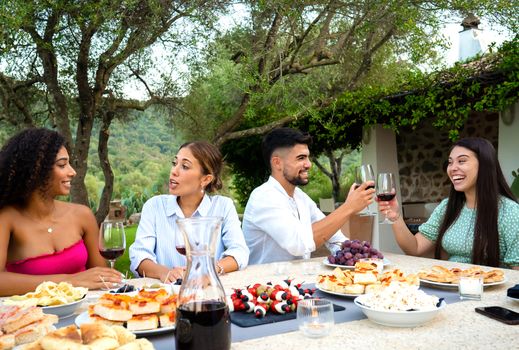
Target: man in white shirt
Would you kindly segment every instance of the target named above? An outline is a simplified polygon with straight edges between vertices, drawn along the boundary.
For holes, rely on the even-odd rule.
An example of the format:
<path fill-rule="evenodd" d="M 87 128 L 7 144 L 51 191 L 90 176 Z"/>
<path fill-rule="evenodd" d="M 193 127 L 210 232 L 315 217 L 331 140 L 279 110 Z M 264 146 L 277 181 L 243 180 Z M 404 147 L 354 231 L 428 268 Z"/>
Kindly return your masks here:
<path fill-rule="evenodd" d="M 308 255 L 324 244 L 332 251 L 339 247 L 334 243 L 346 240 L 340 229 L 351 215 L 360 211 L 372 202 L 375 190 L 366 188 L 374 183 L 362 183 L 356 190 L 354 184 L 350 189 L 346 202 L 327 216 L 320 211 L 310 197 L 297 187 L 308 184 L 308 171 L 311 167 L 309 147 L 312 137 L 292 128 L 279 128 L 273 130 L 263 138 L 262 147 L 264 159 L 270 167 L 271 175 L 267 181 L 252 192 L 245 209 L 242 226 L 245 239 L 250 250 L 249 264 L 256 264 L 297 259 Z"/>

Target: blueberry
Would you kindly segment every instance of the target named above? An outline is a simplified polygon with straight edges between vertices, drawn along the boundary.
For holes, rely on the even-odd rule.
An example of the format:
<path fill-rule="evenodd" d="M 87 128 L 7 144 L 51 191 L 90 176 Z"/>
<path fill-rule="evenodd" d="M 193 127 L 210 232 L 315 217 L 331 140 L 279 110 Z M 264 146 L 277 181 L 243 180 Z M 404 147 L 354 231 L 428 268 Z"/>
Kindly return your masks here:
<path fill-rule="evenodd" d="M 133 292 L 135 290 L 135 286 L 126 284 L 114 291 L 110 291 L 113 293 L 122 293 Z"/>

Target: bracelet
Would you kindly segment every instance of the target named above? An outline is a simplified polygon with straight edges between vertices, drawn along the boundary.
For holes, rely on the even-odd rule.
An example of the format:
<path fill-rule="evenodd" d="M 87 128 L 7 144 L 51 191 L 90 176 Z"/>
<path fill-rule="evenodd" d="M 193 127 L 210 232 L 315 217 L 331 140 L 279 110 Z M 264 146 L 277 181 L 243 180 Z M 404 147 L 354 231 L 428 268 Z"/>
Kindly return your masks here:
<path fill-rule="evenodd" d="M 225 274 L 225 270 L 224 270 L 223 266 L 222 266 L 218 263 L 216 264 L 217 270 L 217 274 L 219 275 L 223 275 Z"/>

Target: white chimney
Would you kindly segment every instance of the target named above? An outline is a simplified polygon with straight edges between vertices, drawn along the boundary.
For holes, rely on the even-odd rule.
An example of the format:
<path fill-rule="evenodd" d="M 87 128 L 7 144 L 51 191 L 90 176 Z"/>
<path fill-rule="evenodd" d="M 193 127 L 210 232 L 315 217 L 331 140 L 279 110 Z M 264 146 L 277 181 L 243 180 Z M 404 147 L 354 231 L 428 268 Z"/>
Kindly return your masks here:
<path fill-rule="evenodd" d="M 464 61 L 486 51 L 488 45 L 484 41 L 483 35 L 483 31 L 477 28 L 481 21 L 477 17 L 470 13 L 462 22 L 463 30 L 459 34 L 459 61 Z"/>

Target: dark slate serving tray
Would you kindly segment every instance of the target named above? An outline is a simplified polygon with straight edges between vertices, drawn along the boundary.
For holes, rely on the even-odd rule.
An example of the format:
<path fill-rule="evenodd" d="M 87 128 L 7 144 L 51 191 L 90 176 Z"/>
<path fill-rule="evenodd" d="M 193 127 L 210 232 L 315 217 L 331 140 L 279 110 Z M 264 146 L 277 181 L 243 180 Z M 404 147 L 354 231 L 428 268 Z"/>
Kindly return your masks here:
<path fill-rule="evenodd" d="M 284 314 L 276 314 L 269 312 L 262 318 L 256 318 L 253 313 L 248 313 L 241 311 L 236 312 L 231 312 L 231 322 L 238 326 L 246 328 L 246 327 L 250 327 L 279 322 L 296 319 L 296 312 L 292 312 Z M 339 305 L 333 304 L 334 312 L 342 311 L 345 310 L 345 307 Z"/>

